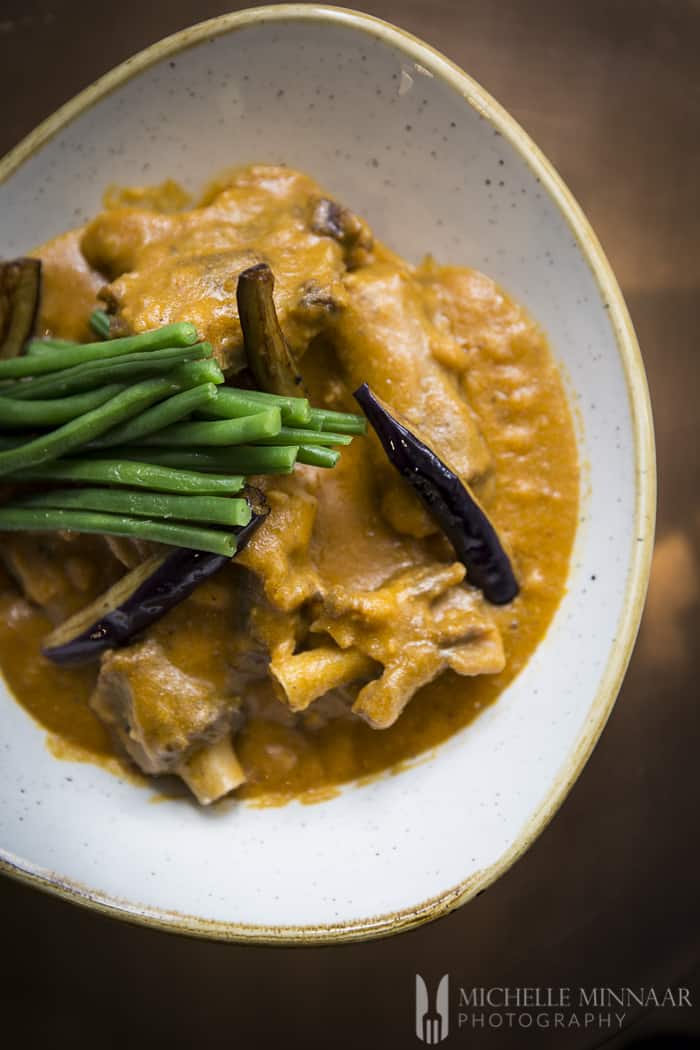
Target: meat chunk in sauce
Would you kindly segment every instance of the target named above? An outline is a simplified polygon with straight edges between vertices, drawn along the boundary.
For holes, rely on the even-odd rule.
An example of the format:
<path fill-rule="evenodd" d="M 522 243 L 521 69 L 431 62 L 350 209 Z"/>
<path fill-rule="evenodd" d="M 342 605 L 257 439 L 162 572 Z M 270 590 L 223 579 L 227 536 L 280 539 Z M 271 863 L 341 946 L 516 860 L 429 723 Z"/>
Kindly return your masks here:
<path fill-rule="evenodd" d="M 321 586 L 317 571 L 311 559 L 309 550 L 316 517 L 317 499 L 296 479 L 278 482 L 266 492 L 266 497 L 271 510 L 264 526 L 254 536 L 237 561 L 257 575 L 261 581 L 268 600 L 281 611 L 290 612 L 318 593 Z"/>
<path fill-rule="evenodd" d="M 319 191 L 312 179 L 284 168 L 254 167 L 235 172 L 213 192 L 206 205 L 186 211 L 166 214 L 141 207 L 120 207 L 103 212 L 86 229 L 80 244 L 89 263 L 112 281 L 103 295 L 126 330 L 136 332 L 185 319 L 195 324 L 201 337 L 211 342 L 221 366 L 235 372 L 246 365 L 236 304 L 236 282 L 241 271 L 260 262 L 267 262 L 275 276 L 275 305 L 291 350 L 298 357 L 324 325 L 327 315 L 345 295 L 340 279 L 344 269 L 345 247 L 336 237 L 314 225 L 314 210 Z"/>
<path fill-rule="evenodd" d="M 447 541 L 371 435 L 347 446 L 333 471 L 298 466 L 292 476 L 253 480 L 267 491 L 272 513 L 242 556 L 146 632 L 142 642 L 104 657 L 90 705 L 135 763 L 148 773 L 176 773 L 205 804 L 240 786 L 242 795 L 289 796 L 387 767 L 437 743 L 491 700 L 526 660 L 549 621 L 564 588 L 575 517 L 578 479 L 575 444 L 564 393 L 543 336 L 521 308 L 487 278 L 472 270 L 426 262 L 415 268 L 375 242 L 367 225 L 330 199 L 312 179 L 282 167 L 254 166 L 223 177 L 195 208 L 176 184 L 112 192 L 103 212 L 83 230 L 67 234 L 37 250 L 44 263 L 45 285 L 38 332 L 86 340 L 97 291 L 112 313 L 112 335 L 181 320 L 193 321 L 231 375 L 244 364 L 235 293 L 239 271 L 264 260 L 274 272 L 276 309 L 310 397 L 317 406 L 353 411 L 352 390 L 364 380 L 472 486 L 517 554 L 524 586 L 515 608 L 491 609 L 470 586 Z M 94 682 L 90 668 L 37 670 L 44 610 L 54 624 L 84 606 L 148 552 L 140 543 L 58 535 L 3 539 L 1 560 L 30 602 L 12 596 L 12 613 L 0 621 L 0 657 L 22 693 L 54 710 L 60 693 L 87 717 L 85 699 Z M 13 661 L 20 621 L 35 621 L 34 660 Z M 466 691 L 442 673 L 479 677 Z M 246 779 L 230 742 L 240 726 L 235 743 L 245 757 Z"/>
<path fill-rule="evenodd" d="M 52 622 L 58 623 L 86 605 L 117 578 L 120 572 L 118 563 L 106 549 L 101 537 L 82 536 L 75 533 L 57 533 L 37 536 L 18 533 L 4 536 L 0 548 L 0 560 L 24 595 L 44 612 Z"/>
<path fill-rule="evenodd" d="M 396 721 L 415 692 L 448 668 L 462 675 L 492 674 L 503 670 L 505 660 L 501 636 L 477 591 L 460 586 L 466 571 L 460 563 L 406 569 L 375 590 L 355 593 L 339 587 L 325 595 L 322 610 L 312 625 L 314 632 L 327 632 L 342 650 L 357 651 L 382 665 L 383 673 L 360 689 L 352 710 L 376 728 L 385 729 Z"/>
<path fill-rule="evenodd" d="M 159 545 L 148 541 L 123 537 L 114 537 L 106 536 L 105 541 L 110 551 L 120 564 L 131 570 L 142 563 L 159 549 Z"/>
<path fill-rule="evenodd" d="M 44 245 L 39 253 L 42 263 L 42 290 L 37 328 L 37 334 L 57 335 L 63 338 L 80 341 L 89 341 L 95 337 L 88 322 L 89 314 L 97 305 L 97 295 L 103 283 L 101 276 L 90 267 L 80 248 L 81 232 L 77 230 L 62 235 Z"/>
<path fill-rule="evenodd" d="M 201 803 L 207 804 L 237 788 L 246 779 L 229 741 L 232 728 L 239 720 L 238 704 L 234 698 L 221 695 L 209 681 L 186 674 L 169 661 L 159 643 L 149 640 L 122 650 L 109 652 L 103 657 L 98 681 L 90 702 L 92 708 L 109 728 L 134 762 L 148 775 L 174 773 L 184 779 Z"/>
<path fill-rule="evenodd" d="M 431 323 L 422 305 L 420 289 L 412 274 L 386 262 L 377 262 L 345 276 L 344 283 L 347 294 L 344 306 L 332 320 L 332 339 L 347 383 L 352 390 L 365 382 L 415 429 L 466 482 L 475 482 L 489 471 L 491 464 L 489 452 L 474 416 L 450 375 L 437 361 L 433 353 L 435 342 L 443 343 L 445 338 Z"/>
<path fill-rule="evenodd" d="M 70 557 L 68 544 L 52 537 L 39 544 L 32 537 L 20 535 L 4 536 L 1 549 L 2 559 L 7 569 L 30 601 L 44 609 L 53 618 L 61 609 L 64 602 L 70 598 L 71 582 L 65 571 L 65 563 L 60 557 L 61 552 Z"/>
<path fill-rule="evenodd" d="M 337 646 L 321 645 L 297 654 L 280 651 L 274 654 L 269 667 L 270 674 L 277 686 L 276 693 L 293 711 L 304 711 L 316 700 L 334 690 L 350 685 L 360 679 L 374 678 L 377 672 L 377 663 L 357 648 L 342 649 Z"/>

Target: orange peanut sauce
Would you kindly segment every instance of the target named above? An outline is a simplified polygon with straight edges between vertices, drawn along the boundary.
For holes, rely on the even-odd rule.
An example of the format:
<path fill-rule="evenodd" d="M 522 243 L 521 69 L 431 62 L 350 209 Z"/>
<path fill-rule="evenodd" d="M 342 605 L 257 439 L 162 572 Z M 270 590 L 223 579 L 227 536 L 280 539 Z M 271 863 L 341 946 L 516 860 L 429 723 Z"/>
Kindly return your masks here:
<path fill-rule="evenodd" d="M 395 266 L 410 281 L 411 294 L 430 326 L 432 354 L 470 406 L 490 452 L 492 468 L 476 490 L 512 557 L 522 592 L 509 606 L 488 608 L 502 636 L 506 662 L 502 672 L 463 678 L 448 670 L 417 692 L 393 726 L 379 731 L 340 707 L 318 702 L 292 718 L 274 694 L 268 680 L 238 682 L 245 697 L 247 718 L 236 736 L 236 752 L 248 779 L 235 795 L 261 803 L 282 803 L 293 797 L 312 802 L 330 796 L 337 784 L 403 767 L 469 724 L 518 675 L 545 633 L 565 590 L 578 513 L 580 472 L 573 423 L 562 380 L 542 330 L 489 278 L 469 268 L 437 265 L 430 259 L 413 269 L 380 246 L 375 251 L 383 267 Z M 362 580 L 364 585 L 387 578 L 387 569 L 446 555 L 441 537 L 399 535 L 381 511 L 381 488 L 388 475 L 376 469 L 376 454 L 368 454 L 368 438 L 358 438 L 343 452 L 338 466 L 314 482 L 318 507 L 311 544 L 314 566 L 325 586 Z M 12 693 L 34 719 L 50 732 L 53 752 L 68 758 L 114 764 L 116 753 L 110 737 L 88 705 L 99 667 L 59 668 L 41 655 L 41 641 L 59 617 L 17 597 L 16 583 L 3 573 L 0 577 L 0 667 Z M 228 690 L 241 643 L 241 629 L 236 620 L 241 571 L 227 567 L 148 631 L 178 668 Z M 75 230 L 38 249 L 44 264 L 42 309 L 38 331 L 65 338 L 89 339 L 87 319 L 105 278 L 88 265 L 80 250 L 81 231 Z M 43 544 L 42 556 L 62 577 L 56 585 L 56 609 L 64 616 L 92 600 L 121 570 L 96 542 L 80 537 Z M 353 404 L 339 380 L 334 349 L 316 337 L 300 364 L 313 403 L 352 411 Z M 186 202 L 169 182 L 159 213 L 157 194 L 136 190 L 110 194 L 115 216 L 137 203 L 165 216 Z M 294 478 L 268 481 L 269 488 L 290 492 L 297 483 Z M 27 537 L 28 557 L 40 538 Z M 307 182 L 294 191 L 309 195 Z M 305 467 L 304 486 L 313 472 Z"/>

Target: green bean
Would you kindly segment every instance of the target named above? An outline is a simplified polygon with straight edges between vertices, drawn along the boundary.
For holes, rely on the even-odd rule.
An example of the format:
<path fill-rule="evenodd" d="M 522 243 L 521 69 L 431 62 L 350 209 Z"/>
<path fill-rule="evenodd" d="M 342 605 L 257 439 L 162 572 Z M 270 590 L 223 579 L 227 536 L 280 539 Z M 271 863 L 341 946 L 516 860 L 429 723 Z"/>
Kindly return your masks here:
<path fill-rule="evenodd" d="M 308 401 L 304 399 L 278 397 L 274 395 L 261 395 L 255 391 L 249 391 L 225 386 L 220 389 L 216 401 L 197 413 L 207 419 L 237 418 L 258 413 L 265 408 L 276 407 L 280 409 L 282 423 L 295 423 L 302 424 L 309 421 L 310 409 Z"/>
<path fill-rule="evenodd" d="M 310 422 L 311 414 L 311 408 L 308 398 L 280 395 L 258 390 L 244 391 L 247 395 L 265 405 L 277 405 L 282 411 L 283 422 L 292 425 L 304 426 Z"/>
<path fill-rule="evenodd" d="M 340 453 L 330 448 L 320 446 L 308 445 L 303 445 L 299 447 L 297 458 L 297 462 L 318 467 L 329 468 L 333 468 L 337 463 L 340 457 Z"/>
<path fill-rule="evenodd" d="M 269 444 L 280 445 L 289 444 L 296 445 L 309 444 L 319 446 L 329 445 L 327 446 L 337 445 L 344 446 L 350 444 L 352 440 L 352 435 L 316 431 L 299 428 L 292 428 L 282 427 L 278 433 L 273 438 L 261 438 L 256 440 L 256 444 Z"/>
<path fill-rule="evenodd" d="M 175 424 L 151 435 L 142 442 L 146 445 L 191 447 L 192 445 L 215 446 L 225 446 L 250 443 L 260 440 L 269 440 L 274 444 L 274 437 L 281 429 L 280 410 L 274 406 L 257 414 L 236 419 L 230 419 L 214 422 L 188 422 Z"/>
<path fill-rule="evenodd" d="M 362 416 L 350 413 L 345 413 L 329 410 L 312 408 L 310 414 L 310 425 L 320 431 L 331 431 L 338 433 L 357 435 L 365 434 L 367 430 L 367 420 Z"/>
<path fill-rule="evenodd" d="M 124 385 L 112 384 L 94 390 L 64 398 L 49 400 L 23 401 L 0 397 L 0 428 L 10 429 L 54 426 L 68 421 L 103 404 L 124 389 Z"/>
<path fill-rule="evenodd" d="M 25 355 L 32 355 L 49 353 L 55 350 L 78 345 L 75 341 L 48 337 L 44 338 L 34 338 L 26 344 Z"/>
<path fill-rule="evenodd" d="M 231 390 L 236 395 L 240 394 L 250 401 L 254 401 L 267 407 L 276 406 L 280 408 L 283 424 L 303 426 L 309 423 L 311 418 L 311 409 L 308 398 L 279 395 L 257 390 L 248 390 L 226 387 L 226 391 Z"/>
<path fill-rule="evenodd" d="M 237 543 L 236 535 L 191 525 L 135 518 L 124 515 L 56 509 L 30 509 L 6 504 L 0 508 L 0 531 L 70 531 L 137 538 L 205 551 L 231 557 L 236 553 Z"/>
<path fill-rule="evenodd" d="M 21 507 L 33 508 L 37 507 L 70 510 L 85 510 L 107 512 L 139 517 L 175 518 L 184 521 L 201 522 L 235 527 L 247 525 L 251 518 L 251 508 L 245 499 L 214 496 L 157 494 L 106 488 L 74 488 L 70 489 L 56 489 L 21 500 Z"/>
<path fill-rule="evenodd" d="M 111 359 L 125 355 L 189 346 L 195 342 L 197 335 L 194 325 L 184 322 L 141 334 L 97 343 L 80 344 L 57 349 L 52 354 L 27 355 L 17 358 L 0 361 L 0 380 L 20 378 L 58 371 L 88 362 L 107 358 Z"/>
<path fill-rule="evenodd" d="M 31 379 L 0 385 L 0 396 L 25 400 L 58 397 L 95 388 L 110 382 L 134 381 L 169 371 L 184 363 L 205 359 L 211 356 L 211 346 L 207 343 L 201 343 L 187 348 L 169 348 L 109 361 L 87 362 L 57 373 Z"/>
<path fill-rule="evenodd" d="M 94 332 L 104 340 L 109 338 L 111 323 L 110 318 L 104 310 L 96 309 L 90 314 L 89 323 Z"/>
<path fill-rule="evenodd" d="M 240 491 L 244 485 L 244 479 L 240 474 L 206 473 L 193 470 L 175 468 L 167 464 L 163 466 L 154 463 L 117 459 L 77 458 L 49 463 L 23 471 L 19 478 L 11 477 L 12 482 L 50 482 L 63 481 L 67 482 L 116 485 L 148 489 L 156 491 L 189 494 L 229 495 Z"/>
<path fill-rule="evenodd" d="M 214 402 L 201 408 L 197 413 L 198 418 L 211 420 L 232 419 L 237 419 L 257 414 L 269 407 L 247 396 L 247 392 L 235 390 L 225 386 L 217 391 L 217 397 Z"/>
<path fill-rule="evenodd" d="M 175 422 L 180 420 L 216 397 L 216 386 L 210 382 L 186 390 L 172 396 L 137 416 L 114 428 L 95 441 L 89 444 L 89 448 L 104 448 L 124 443 L 132 443 L 166 427 Z"/>
<path fill-rule="evenodd" d="M 0 476 L 55 459 L 78 448 L 122 421 L 130 418 L 142 410 L 176 390 L 177 386 L 167 376 L 143 381 L 124 390 L 102 405 L 45 434 L 35 438 L 16 448 L 0 451 Z"/>
<path fill-rule="evenodd" d="M 217 385 L 221 384 L 225 381 L 223 373 L 216 361 L 212 358 L 191 361 L 175 367 L 169 375 L 185 389 L 209 383 Z M 201 344 L 207 346 L 210 344 Z"/>
<path fill-rule="evenodd" d="M 228 471 L 245 475 L 260 474 L 290 474 L 296 462 L 297 450 L 295 446 L 231 446 L 227 448 L 189 449 L 167 449 L 163 448 L 122 446 L 110 449 L 110 455 L 121 460 L 136 460 L 142 463 L 151 463 L 166 467 L 181 468 L 204 472 L 211 471 L 224 474 Z"/>

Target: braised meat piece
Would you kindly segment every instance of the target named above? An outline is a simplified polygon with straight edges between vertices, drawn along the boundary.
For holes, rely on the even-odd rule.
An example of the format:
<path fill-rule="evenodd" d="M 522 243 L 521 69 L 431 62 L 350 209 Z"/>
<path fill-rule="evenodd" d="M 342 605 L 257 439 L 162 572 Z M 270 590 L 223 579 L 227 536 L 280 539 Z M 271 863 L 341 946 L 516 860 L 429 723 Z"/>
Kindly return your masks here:
<path fill-rule="evenodd" d="M 473 482 L 482 479 L 491 469 L 491 457 L 475 418 L 451 374 L 436 360 L 433 350 L 436 342 L 444 343 L 446 336 L 433 325 L 422 305 L 420 286 L 411 273 L 384 262 L 377 262 L 345 275 L 344 282 L 347 296 L 342 309 L 333 317 L 330 332 L 347 384 L 354 389 L 365 383 L 411 426 L 418 427 L 425 440 L 465 482 Z"/>
<path fill-rule="evenodd" d="M 355 593 L 339 587 L 325 595 L 322 609 L 311 629 L 316 632 L 327 632 L 341 649 L 358 651 L 383 665 L 383 674 L 360 689 L 352 709 L 376 728 L 386 728 L 395 722 L 415 692 L 448 668 L 461 675 L 495 674 L 503 669 L 505 661 L 501 637 L 477 590 L 460 586 L 466 570 L 460 563 L 411 568 L 402 571 L 376 590 Z"/>
<path fill-rule="evenodd" d="M 230 792 L 246 779 L 230 744 L 230 735 L 239 718 L 238 703 L 235 698 L 222 695 L 209 681 L 186 674 L 171 662 L 158 642 L 150 640 L 118 651 L 110 651 L 103 657 L 98 681 L 90 702 L 93 709 L 113 733 L 134 762 L 148 775 L 173 773 L 182 777 L 202 803 L 206 804 Z"/>
<path fill-rule="evenodd" d="M 345 268 L 343 245 L 331 234 L 314 226 L 309 201 L 318 197 L 320 189 L 309 177 L 284 168 L 255 166 L 235 172 L 218 186 L 205 205 L 187 211 L 164 213 L 144 207 L 118 207 L 101 213 L 86 229 L 80 242 L 85 259 L 112 282 L 101 294 L 125 331 L 138 332 L 185 319 L 195 324 L 201 337 L 211 342 L 220 365 L 233 373 L 246 365 L 236 303 L 237 280 L 241 272 L 261 262 L 267 263 L 275 274 L 275 306 L 292 354 L 299 357 L 324 325 L 330 307 L 345 295 L 339 279 Z"/>

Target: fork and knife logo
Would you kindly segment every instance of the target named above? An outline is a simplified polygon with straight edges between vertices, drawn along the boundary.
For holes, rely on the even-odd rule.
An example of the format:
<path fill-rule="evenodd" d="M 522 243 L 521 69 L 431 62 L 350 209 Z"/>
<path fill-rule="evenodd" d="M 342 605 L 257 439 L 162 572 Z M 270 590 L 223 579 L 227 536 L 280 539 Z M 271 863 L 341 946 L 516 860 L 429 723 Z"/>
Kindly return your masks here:
<path fill-rule="evenodd" d="M 449 975 L 445 974 L 441 979 L 437 987 L 433 1008 L 431 1010 L 428 991 L 425 981 L 420 974 L 416 974 L 415 1016 L 416 1022 L 416 1035 L 419 1040 L 429 1045 L 438 1044 L 447 1038 L 449 1031 Z"/>

